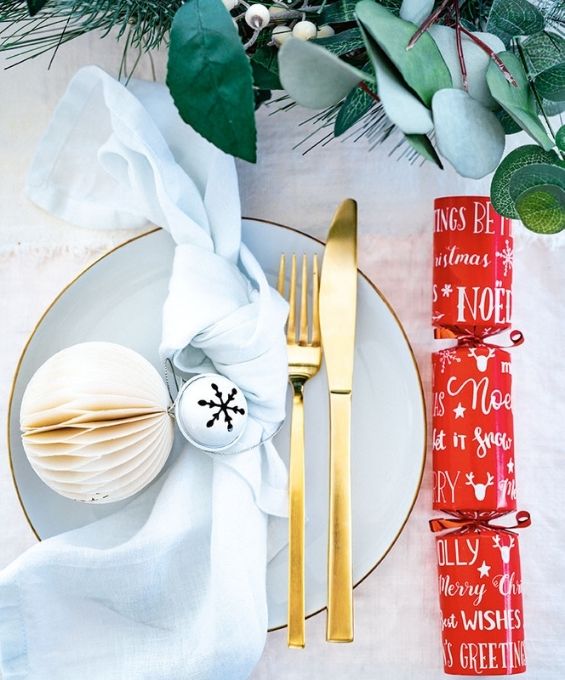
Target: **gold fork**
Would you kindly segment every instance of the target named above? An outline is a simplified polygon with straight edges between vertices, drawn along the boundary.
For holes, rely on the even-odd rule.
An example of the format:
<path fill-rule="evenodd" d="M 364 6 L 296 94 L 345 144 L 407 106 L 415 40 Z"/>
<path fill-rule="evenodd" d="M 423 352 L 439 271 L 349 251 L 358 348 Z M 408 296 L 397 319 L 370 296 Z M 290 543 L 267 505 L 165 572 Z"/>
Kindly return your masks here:
<path fill-rule="evenodd" d="M 304 564 L 305 542 L 305 525 L 304 403 L 304 384 L 319 371 L 322 357 L 319 316 L 319 279 L 317 254 L 313 256 L 312 271 L 311 329 L 309 333 L 308 314 L 308 264 L 306 254 L 302 260 L 302 276 L 298 335 L 296 325 L 296 311 L 297 303 L 296 284 L 297 276 L 296 255 L 292 255 L 291 263 L 290 288 L 288 297 L 289 311 L 287 331 L 288 373 L 293 392 L 289 473 L 289 575 L 288 598 L 288 646 L 303 648 L 305 644 L 305 573 Z M 285 296 L 285 255 L 281 254 L 278 278 L 278 292 Z"/>

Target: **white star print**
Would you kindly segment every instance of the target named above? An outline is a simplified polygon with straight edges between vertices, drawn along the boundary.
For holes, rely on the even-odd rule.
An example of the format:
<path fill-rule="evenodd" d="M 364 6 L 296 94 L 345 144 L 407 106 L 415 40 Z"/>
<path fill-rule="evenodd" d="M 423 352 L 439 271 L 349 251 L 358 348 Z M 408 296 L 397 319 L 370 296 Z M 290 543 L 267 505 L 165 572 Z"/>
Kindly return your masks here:
<path fill-rule="evenodd" d="M 476 569 L 479 571 L 480 575 L 481 578 L 486 577 L 490 574 L 489 573 L 491 566 L 486 564 L 487 563 L 483 560 L 482 565 Z"/>
<path fill-rule="evenodd" d="M 507 464 L 507 468 L 509 473 L 513 473 L 514 467 L 514 463 L 512 459 L 510 459 Z"/>
<path fill-rule="evenodd" d="M 455 414 L 455 418 L 463 418 L 466 410 L 466 408 L 462 406 L 461 402 L 459 402 L 459 404 L 453 410 Z"/>
<path fill-rule="evenodd" d="M 442 287 L 441 292 L 443 297 L 449 297 L 453 291 L 452 285 L 450 284 L 446 284 Z"/>

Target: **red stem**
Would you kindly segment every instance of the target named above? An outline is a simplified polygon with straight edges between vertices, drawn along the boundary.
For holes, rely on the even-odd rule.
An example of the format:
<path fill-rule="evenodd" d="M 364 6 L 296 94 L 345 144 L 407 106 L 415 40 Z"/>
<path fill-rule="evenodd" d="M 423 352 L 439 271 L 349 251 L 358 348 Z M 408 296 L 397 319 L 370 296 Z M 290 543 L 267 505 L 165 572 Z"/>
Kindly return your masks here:
<path fill-rule="evenodd" d="M 498 55 L 485 43 L 473 33 L 467 30 L 464 26 L 460 26 L 460 30 L 466 35 L 486 53 L 494 61 L 505 77 L 508 82 L 513 86 L 517 86 L 517 82 Z"/>
<path fill-rule="evenodd" d="M 461 74 L 462 76 L 463 89 L 468 92 L 468 77 L 462 42 L 462 27 L 460 21 L 460 10 L 458 0 L 455 0 L 453 4 L 455 11 L 455 31 L 457 51 Z"/>
<path fill-rule="evenodd" d="M 413 35 L 407 45 L 406 49 L 408 50 L 412 48 L 418 40 L 429 27 L 435 23 L 443 11 L 453 0 L 444 0 L 433 13 L 422 23 L 418 29 Z"/>
<path fill-rule="evenodd" d="M 358 86 L 375 101 L 380 103 L 380 98 L 369 88 L 365 82 L 361 81 Z"/>

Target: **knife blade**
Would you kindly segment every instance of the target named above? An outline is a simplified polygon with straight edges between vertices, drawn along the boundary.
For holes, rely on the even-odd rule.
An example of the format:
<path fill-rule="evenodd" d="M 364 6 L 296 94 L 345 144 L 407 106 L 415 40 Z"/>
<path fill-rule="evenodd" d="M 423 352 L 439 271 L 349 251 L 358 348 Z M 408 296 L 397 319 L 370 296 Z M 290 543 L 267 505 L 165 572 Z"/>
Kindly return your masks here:
<path fill-rule="evenodd" d="M 350 450 L 351 410 L 355 339 L 357 284 L 357 204 L 353 199 L 347 199 L 340 204 L 332 220 L 324 253 L 321 277 L 319 309 L 322 341 L 328 379 L 330 402 L 330 496 L 328 550 L 328 609 L 326 635 L 327 641 L 348 642 L 353 641 L 353 602 L 352 587 Z"/>

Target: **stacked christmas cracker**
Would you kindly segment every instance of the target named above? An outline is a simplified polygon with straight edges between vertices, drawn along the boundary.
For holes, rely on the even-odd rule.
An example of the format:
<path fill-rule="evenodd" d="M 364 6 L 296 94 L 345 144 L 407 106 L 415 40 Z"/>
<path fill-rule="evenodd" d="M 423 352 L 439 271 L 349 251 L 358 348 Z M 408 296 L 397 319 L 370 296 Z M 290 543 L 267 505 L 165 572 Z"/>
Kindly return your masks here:
<path fill-rule="evenodd" d="M 475 196 L 437 198 L 435 204 L 433 306 L 432 320 L 437 338 L 451 338 L 451 346 L 432 355 L 433 403 L 432 407 L 434 495 L 433 508 L 449 515 L 429 522 L 436 537 L 444 667 L 447 674 L 476 675 L 508 675 L 525 672 L 524 627 L 518 535 L 513 529 L 529 525 L 529 514 L 519 511 L 513 520 L 502 517 L 517 510 L 515 476 L 511 356 L 492 336 L 509 330 L 511 321 L 513 246 L 511 221 L 495 213 L 488 198 Z M 517 330 L 509 333 L 510 346 L 521 344 L 522 335 Z"/>

